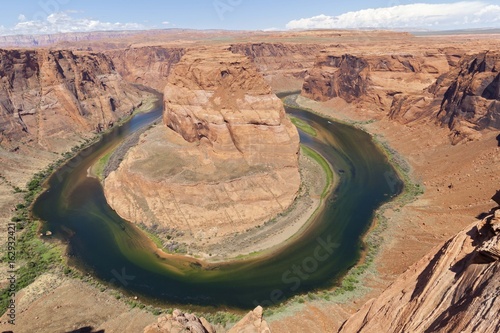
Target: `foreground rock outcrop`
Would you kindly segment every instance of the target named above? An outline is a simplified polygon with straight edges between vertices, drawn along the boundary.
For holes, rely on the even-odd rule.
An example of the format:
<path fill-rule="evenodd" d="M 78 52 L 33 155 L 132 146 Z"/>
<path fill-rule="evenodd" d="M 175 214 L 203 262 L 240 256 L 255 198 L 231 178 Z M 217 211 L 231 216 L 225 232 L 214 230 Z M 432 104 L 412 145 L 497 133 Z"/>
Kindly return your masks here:
<path fill-rule="evenodd" d="M 259 306 L 248 313 L 244 318 L 228 331 L 228 333 L 272 333 L 267 323 L 263 318 L 263 307 Z"/>
<path fill-rule="evenodd" d="M 120 118 L 129 113 L 149 94 L 125 82 L 115 70 L 111 59 L 102 54 L 83 52 L 36 50 L 0 50 L 0 145 L 9 149 L 20 143 L 30 143 L 47 150 L 67 150 L 77 136 L 94 131 L 100 131 L 110 126 Z"/>
<path fill-rule="evenodd" d="M 148 326 L 144 329 L 144 333 L 179 333 L 183 332 L 200 333 L 215 333 L 216 331 L 212 325 L 203 317 L 198 318 L 198 317 L 192 314 L 182 312 L 176 309 L 173 313 L 159 318 L 157 323 Z"/>
<path fill-rule="evenodd" d="M 226 332 L 226 329 L 221 328 L 217 329 L 213 326 L 203 317 L 198 318 L 197 316 L 188 313 L 184 313 L 179 310 L 174 310 L 173 313 L 159 318 L 157 323 L 148 326 L 144 329 L 144 333 L 175 333 L 179 332 L 206 333 L 219 333 Z M 259 306 L 252 311 L 251 311 L 242 319 L 231 328 L 226 333 L 272 333 L 267 323 L 263 318 L 263 308 Z"/>
<path fill-rule="evenodd" d="M 185 48 L 173 47 L 145 46 L 147 47 L 130 47 L 126 49 L 117 49 L 104 52 L 113 59 L 113 63 L 117 71 L 126 81 L 144 85 L 155 89 L 158 91 L 163 92 L 172 68 L 181 58 L 185 51 Z"/>
<path fill-rule="evenodd" d="M 340 332 L 470 332 L 498 332 L 500 328 L 500 321 L 498 317 L 500 310 L 500 263 L 498 254 L 500 253 L 500 210 L 497 210 L 483 220 L 464 230 L 418 262 L 412 266 L 403 274 L 385 291 L 377 298 L 367 303 L 343 325 Z"/>
<path fill-rule="evenodd" d="M 111 173 L 105 181 L 105 194 L 110 205 L 123 217 L 159 231 L 168 231 L 185 236 L 183 241 L 216 242 L 222 237 L 258 226 L 288 208 L 296 197 L 300 184 L 298 165 L 299 138 L 297 130 L 286 116 L 282 103 L 274 94 L 248 58 L 223 50 L 199 50 L 186 53 L 170 75 L 164 96 L 164 125 L 160 125 L 145 133 L 140 140 L 140 144 L 130 150 L 117 170 Z"/>

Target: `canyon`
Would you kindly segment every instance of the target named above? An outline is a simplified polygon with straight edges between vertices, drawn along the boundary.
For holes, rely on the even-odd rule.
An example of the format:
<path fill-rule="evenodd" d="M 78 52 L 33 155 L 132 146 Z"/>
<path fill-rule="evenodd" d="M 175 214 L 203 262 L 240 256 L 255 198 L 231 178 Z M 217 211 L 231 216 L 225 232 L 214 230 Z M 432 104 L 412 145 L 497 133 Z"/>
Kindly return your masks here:
<path fill-rule="evenodd" d="M 1 143 L 2 179 L 1 190 L 2 228 L 12 216 L 11 209 L 22 197 L 12 193 L 12 185 L 23 187 L 32 174 L 44 167 L 99 128 L 126 116 L 152 93 L 142 85 L 164 93 L 165 113 L 163 122 L 141 136 L 140 145 L 131 149 L 119 166 L 106 180 L 105 187 L 110 202 L 123 216 L 153 224 L 158 222 L 162 207 L 170 202 L 151 201 L 152 213 L 129 203 L 140 201 L 131 194 L 142 188 L 141 197 L 159 197 L 155 183 L 171 171 L 170 184 L 187 198 L 195 195 L 180 188 L 184 185 L 200 186 L 197 174 L 214 177 L 213 168 L 223 166 L 229 171 L 220 179 L 211 180 L 226 185 L 206 184 L 205 192 L 216 192 L 243 175 L 232 173 L 228 160 L 235 161 L 237 170 L 249 171 L 250 176 L 266 184 L 273 179 L 262 172 L 293 181 L 281 187 L 283 198 L 264 208 L 260 218 L 268 218 L 287 206 L 295 198 L 299 184 L 297 165 L 298 140 L 273 93 L 302 89 L 296 103 L 329 117 L 357 123 L 379 140 L 385 141 L 406 160 L 409 174 L 425 188 L 425 193 L 409 203 L 391 207 L 384 212 L 385 228 L 380 236 L 385 239 L 369 273 L 361 277 L 365 292 L 348 294 L 341 302 L 309 300 L 284 313 L 266 318 L 272 332 L 309 332 L 399 331 L 403 330 L 456 332 L 475 328 L 492 332 L 498 329 L 498 260 L 492 247 L 498 248 L 497 224 L 498 214 L 491 199 L 500 182 L 498 173 L 499 87 L 498 65 L 500 41 L 497 35 L 417 37 L 405 33 L 342 31 L 306 31 L 302 32 L 232 34 L 230 43 L 217 41 L 221 33 L 213 33 L 210 48 L 202 38 L 207 34 L 191 32 L 167 37 L 157 34 L 93 41 L 61 43 L 66 50 L 2 50 Z M 53 330 L 60 331 L 87 325 L 113 332 L 127 327 L 139 331 L 156 320 L 150 313 L 121 305 L 112 295 L 66 277 L 59 277 L 49 288 L 46 274 L 21 294 L 20 328 L 30 331 L 43 328 L 30 318 L 47 318 L 51 312 Z M 257 141 L 263 157 L 255 159 L 246 138 L 255 135 L 271 140 L 285 156 L 280 165 L 270 158 L 276 151 Z M 171 155 L 186 150 L 190 159 L 175 158 L 181 167 L 174 171 L 165 162 Z M 200 236 L 205 239 L 234 229 L 224 226 Z M 263 191 L 252 198 L 254 205 L 269 198 L 270 193 Z M 248 219 L 236 228 L 241 231 L 257 224 L 257 219 Z M 78 304 L 94 304 L 93 299 L 102 300 L 83 314 Z M 232 110 L 249 109 L 255 117 L 249 119 Z M 232 101 L 223 99 L 233 93 L 243 105 L 231 105 Z M 155 166 L 140 162 L 151 158 L 159 158 Z M 257 95 L 265 100 L 264 106 L 253 102 Z M 200 104 L 211 103 L 209 110 L 200 110 Z M 488 215 L 470 225 L 482 212 Z M 182 168 L 196 171 L 179 175 Z M 55 302 L 65 310 L 53 311 Z M 174 42 L 181 36 L 190 42 Z M 202 207 L 207 197 L 199 197 Z M 195 213 L 188 221 L 198 221 Z M 97 51 L 78 51 L 89 47 Z M 138 173 L 141 169 L 146 171 L 147 177 Z M 63 319 L 74 318 L 70 324 Z"/>

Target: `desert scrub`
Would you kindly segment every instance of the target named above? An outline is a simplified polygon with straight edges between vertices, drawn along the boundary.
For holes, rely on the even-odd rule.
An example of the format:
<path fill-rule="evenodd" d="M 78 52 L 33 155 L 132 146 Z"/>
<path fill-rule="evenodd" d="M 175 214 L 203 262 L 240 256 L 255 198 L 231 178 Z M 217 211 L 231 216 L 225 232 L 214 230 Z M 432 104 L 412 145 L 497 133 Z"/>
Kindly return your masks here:
<path fill-rule="evenodd" d="M 232 324 L 236 323 L 242 319 L 243 318 L 242 316 L 227 312 L 218 312 L 214 313 L 197 314 L 198 317 L 203 317 L 207 320 L 212 324 L 214 325 L 218 325 L 227 326 L 228 324 Z"/>

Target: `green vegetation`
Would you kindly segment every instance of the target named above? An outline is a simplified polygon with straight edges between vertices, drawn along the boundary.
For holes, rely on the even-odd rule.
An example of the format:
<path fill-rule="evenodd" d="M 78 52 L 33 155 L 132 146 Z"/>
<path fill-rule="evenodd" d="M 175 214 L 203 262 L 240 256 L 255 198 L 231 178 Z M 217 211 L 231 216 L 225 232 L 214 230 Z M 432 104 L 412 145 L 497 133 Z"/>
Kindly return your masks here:
<path fill-rule="evenodd" d="M 327 183 L 322 193 L 321 198 L 325 198 L 328 194 L 334 181 L 334 174 L 331 166 L 326 159 L 325 159 L 318 153 L 314 150 L 304 145 L 301 145 L 302 150 L 305 155 L 313 159 L 314 160 L 321 166 L 325 173 L 327 178 Z"/>
<path fill-rule="evenodd" d="M 211 324 L 226 326 L 228 324 L 232 323 L 236 323 L 242 319 L 243 318 L 242 316 L 231 313 L 219 311 L 220 312 L 213 313 L 209 313 L 197 314 L 198 317 L 203 317 L 208 320 Z"/>
<path fill-rule="evenodd" d="M 101 181 L 104 180 L 104 172 L 105 168 L 109 161 L 112 155 L 112 151 L 110 151 L 99 159 L 95 165 L 94 168 L 95 171 L 94 172 L 95 174 Z"/>
<path fill-rule="evenodd" d="M 140 224 L 138 225 L 142 232 L 146 234 L 150 239 L 158 248 L 162 250 L 167 251 L 164 246 L 162 239 L 157 235 L 149 230 L 144 224 Z"/>
<path fill-rule="evenodd" d="M 16 213 L 10 220 L 16 223 L 16 256 L 15 260 L 16 268 L 16 282 L 15 289 L 16 293 L 34 282 L 36 278 L 49 271 L 54 271 L 89 283 L 103 292 L 107 291 L 107 287 L 92 278 L 82 274 L 68 266 L 63 259 L 63 247 L 58 243 L 46 242 L 38 236 L 41 228 L 41 222 L 33 220 L 29 213 L 31 206 L 38 195 L 43 189 L 43 185 L 47 178 L 56 170 L 82 150 L 97 142 L 103 134 L 112 130 L 108 129 L 90 139 L 86 139 L 80 144 L 75 146 L 69 151 L 61 154 L 62 158 L 48 166 L 42 171 L 35 174 L 27 184 L 25 190 L 11 184 L 0 174 L 0 178 L 13 188 L 13 193 L 24 193 L 24 202 L 16 205 Z M 111 291 L 117 299 L 122 299 L 132 307 L 138 307 L 154 314 L 158 315 L 166 311 L 152 306 L 147 306 L 139 301 L 124 296 L 118 291 Z M 118 125 L 125 123 L 135 114 L 148 111 L 155 107 L 158 98 L 154 97 L 145 101 L 128 117 L 121 120 Z M 0 291 L 0 315 L 6 311 L 11 298 L 11 290 L 7 288 Z M 102 156 L 97 165 L 98 175 L 102 177 L 103 171 L 112 153 Z M 0 261 L 4 265 L 10 261 L 6 250 Z M 152 240 L 156 243 L 161 242 L 158 238 Z M 223 314 L 218 317 L 224 318 Z"/>
<path fill-rule="evenodd" d="M 301 119 L 298 118 L 293 116 L 289 115 L 289 117 L 292 123 L 298 128 L 305 133 L 313 137 L 316 137 L 317 135 L 317 131 L 310 125 Z"/>
<path fill-rule="evenodd" d="M 68 159 L 74 156 L 75 152 L 86 147 L 95 141 L 87 140 L 63 156 L 67 157 L 50 164 L 46 169 L 35 174 L 26 186 L 26 190 L 14 189 L 14 193 L 24 193 L 24 202 L 16 205 L 16 213 L 10 220 L 16 223 L 16 250 L 15 252 L 16 278 L 15 293 L 34 282 L 37 277 L 52 269 L 65 266 L 62 256 L 62 251 L 61 246 L 44 241 L 37 236 L 41 226 L 41 223 L 32 219 L 29 213 L 31 206 L 38 194 L 42 191 L 45 180 L 59 167 Z M 12 291 L 8 288 L 0 291 L 0 313 L 4 313 L 10 300 L 9 293 Z M 0 261 L 4 264 L 9 262 L 8 254 L 6 252 Z"/>

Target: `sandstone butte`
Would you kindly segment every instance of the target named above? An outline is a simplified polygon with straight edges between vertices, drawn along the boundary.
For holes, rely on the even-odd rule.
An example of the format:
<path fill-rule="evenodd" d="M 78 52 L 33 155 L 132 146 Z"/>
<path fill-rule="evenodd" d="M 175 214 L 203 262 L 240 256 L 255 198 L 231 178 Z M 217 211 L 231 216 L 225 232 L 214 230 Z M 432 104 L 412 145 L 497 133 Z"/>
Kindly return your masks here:
<path fill-rule="evenodd" d="M 283 105 L 247 57 L 224 50 L 194 50 L 186 53 L 170 74 L 164 93 L 164 110 L 163 123 L 142 135 L 140 143 L 128 152 L 119 167 L 106 178 L 104 187 L 107 201 L 123 218 L 159 230 L 170 228 L 185 234 L 184 240 L 218 242 L 222 237 L 259 226 L 289 207 L 297 195 L 300 184 L 298 164 L 299 139 L 297 130 L 286 116 Z"/>

